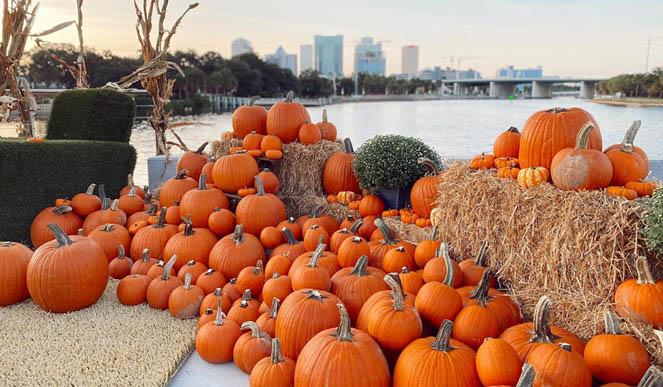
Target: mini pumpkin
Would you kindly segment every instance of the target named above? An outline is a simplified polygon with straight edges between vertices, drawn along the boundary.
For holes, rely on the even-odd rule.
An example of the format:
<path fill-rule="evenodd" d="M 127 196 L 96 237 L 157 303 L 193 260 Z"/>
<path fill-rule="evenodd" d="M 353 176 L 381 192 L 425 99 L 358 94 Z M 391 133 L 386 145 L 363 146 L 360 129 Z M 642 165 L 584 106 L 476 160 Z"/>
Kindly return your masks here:
<path fill-rule="evenodd" d="M 253 368 L 250 375 L 249 382 L 252 387 L 291 387 L 294 381 L 295 363 L 292 359 L 283 356 L 281 349 L 281 344 L 279 338 L 272 338 L 271 351 L 269 358 L 264 358 L 257 362 Z"/>
<path fill-rule="evenodd" d="M 527 167 L 529 168 L 521 169 L 518 173 L 517 181 L 520 185 L 525 188 L 531 188 L 545 183 L 549 180 L 550 176 L 549 171 L 544 167 Z"/>
<path fill-rule="evenodd" d="M 615 292 L 615 305 L 616 311 L 620 316 L 630 318 L 637 321 L 642 321 L 651 324 L 654 328 L 659 329 L 663 328 L 663 293 L 663 281 L 655 281 L 651 273 L 647 260 L 643 257 L 639 257 L 636 261 L 637 278 L 624 281 L 617 288 Z"/>
<path fill-rule="evenodd" d="M 491 154 L 482 153 L 482 154 L 474 157 L 470 162 L 470 167 L 477 170 L 484 169 L 489 169 L 494 168 L 494 164 L 495 156 Z"/>

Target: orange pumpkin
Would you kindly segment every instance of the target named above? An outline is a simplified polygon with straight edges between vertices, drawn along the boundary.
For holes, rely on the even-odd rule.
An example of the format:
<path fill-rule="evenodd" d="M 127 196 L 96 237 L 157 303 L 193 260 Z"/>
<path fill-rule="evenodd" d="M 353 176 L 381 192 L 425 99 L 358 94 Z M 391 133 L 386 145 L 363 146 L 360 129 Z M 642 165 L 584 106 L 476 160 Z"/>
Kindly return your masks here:
<path fill-rule="evenodd" d="M 306 121 L 310 122 L 310 117 L 304 106 L 299 103 L 293 102 L 294 96 L 294 91 L 289 91 L 283 101 L 276 102 L 270 109 L 267 114 L 266 127 L 267 134 L 278 136 L 284 143 L 289 143 L 297 140 L 300 128 Z"/>
<path fill-rule="evenodd" d="M 0 242 L 0 306 L 6 306 L 11 305 L 29 298 L 29 294 L 26 282 L 26 275 L 29 262 L 32 256 L 32 251 L 28 248 L 20 243 L 8 242 Z"/>
<path fill-rule="evenodd" d="M 271 350 L 271 337 L 267 333 L 263 332 L 255 322 L 248 321 L 241 324 L 241 330 L 249 329 L 250 331 L 240 336 L 235 345 L 233 351 L 233 357 L 235 365 L 244 372 L 250 374 L 255 365 L 261 360 L 270 356 Z"/>
<path fill-rule="evenodd" d="M 262 140 L 264 136 L 255 132 L 256 131 L 252 131 L 252 132 L 246 135 L 243 140 L 243 145 L 242 145 L 244 149 L 249 151 L 252 150 L 261 150 L 261 147 L 260 147 Z"/>
<path fill-rule="evenodd" d="M 284 204 L 278 197 L 273 194 L 265 192 L 261 177 L 255 176 L 255 183 L 256 193 L 242 198 L 237 205 L 235 212 L 237 224 L 243 224 L 246 231 L 258 237 L 265 227 L 278 225 L 278 223 L 286 219 L 286 209 Z"/>
<path fill-rule="evenodd" d="M 228 193 L 234 193 L 243 188 L 252 186 L 254 177 L 259 173 L 258 165 L 254 158 L 245 153 L 237 153 L 239 154 L 228 155 L 220 157 L 216 162 L 213 171 L 213 176 L 216 187 L 222 191 Z"/>
<path fill-rule="evenodd" d="M 347 137 L 344 141 L 344 151 L 336 152 L 330 156 L 330 157 L 325 163 L 323 171 L 323 187 L 325 192 L 329 194 L 337 194 L 343 191 L 351 191 L 357 193 L 361 192 L 358 181 L 353 169 L 352 164 L 355 156 L 351 140 Z"/>
<path fill-rule="evenodd" d="M 221 272 L 225 278 L 236 278 L 239 273 L 244 267 L 251 266 L 255 266 L 259 260 L 265 260 L 265 252 L 263 247 L 258 238 L 252 234 L 244 233 L 242 224 L 238 224 L 233 233 L 225 236 L 216 243 L 210 252 L 209 257 L 209 267 Z"/>
<path fill-rule="evenodd" d="M 259 99 L 259 96 L 254 96 L 249 99 L 248 104 L 239 107 L 233 112 L 232 121 L 233 133 L 236 138 L 242 139 L 248 134 L 254 131 L 260 134 L 266 134 L 266 126 L 267 112 L 265 108 L 261 106 L 255 105 L 255 101 Z"/>
<path fill-rule="evenodd" d="M 519 153 L 520 141 L 521 135 L 517 128 L 511 127 L 500 134 L 496 139 L 493 146 L 493 153 L 496 158 L 507 157 L 513 158 L 517 158 Z"/>
<path fill-rule="evenodd" d="M 55 224 L 64 231 L 66 235 L 71 235 L 76 234 L 78 230 L 83 224 L 80 217 L 73 212 L 71 206 L 61 206 L 59 207 L 48 207 L 39 212 L 32 222 L 31 229 L 31 239 L 33 247 L 38 247 L 47 242 L 55 239 L 55 235 L 48 230 L 48 225 Z"/>
<path fill-rule="evenodd" d="M 220 307 L 216 315 L 216 319 L 205 324 L 198 330 L 195 340 L 195 346 L 196 350 L 202 359 L 208 362 L 217 364 L 232 361 L 233 357 L 233 349 L 241 334 L 240 326 L 233 320 L 227 319 Z"/>
<path fill-rule="evenodd" d="M 440 182 L 440 173 L 437 167 L 430 159 L 424 158 L 419 158 L 417 162 L 428 169 L 428 175 L 420 178 L 414 183 L 411 189 L 410 198 L 412 209 L 416 214 L 426 218 L 430 217 L 430 213 L 436 204 L 438 192 L 437 190 Z"/>
<path fill-rule="evenodd" d="M 499 168 L 497 172 L 497 176 L 501 178 L 506 178 L 517 179 L 520 171 L 520 168 L 516 167 L 501 167 L 503 168 Z"/>
<path fill-rule="evenodd" d="M 332 123 L 328 121 L 327 110 L 323 108 L 322 115 L 322 121 L 316 124 L 320 130 L 322 137 L 322 139 L 330 141 L 335 141 L 337 136 L 337 130 L 336 126 Z"/>
<path fill-rule="evenodd" d="M 651 196 L 657 187 L 657 183 L 652 181 L 639 181 L 635 182 L 629 182 L 625 184 L 624 188 L 635 190 L 638 195 L 638 197 L 642 197 Z"/>
<path fill-rule="evenodd" d="M 209 142 L 205 142 L 194 151 L 188 151 L 181 155 L 177 162 L 176 171 L 186 170 L 187 176 L 192 178 L 194 181 L 198 180 L 203 168 L 207 162 L 207 156 L 203 152 Z"/>
<path fill-rule="evenodd" d="M 283 152 L 280 150 L 268 150 L 266 151 L 265 152 L 265 156 L 267 159 L 276 160 L 280 160 L 283 156 Z"/>
<path fill-rule="evenodd" d="M 307 121 L 302 124 L 299 130 L 298 138 L 301 143 L 305 145 L 311 145 L 321 142 L 322 136 L 320 130 L 318 126 Z"/>
<path fill-rule="evenodd" d="M 273 151 L 282 151 L 282 142 L 277 136 L 271 135 L 267 135 L 262 138 L 260 145 L 260 150 L 264 152 Z"/>
<path fill-rule="evenodd" d="M 482 153 L 482 154 L 474 157 L 470 162 L 470 167 L 477 170 L 484 169 L 490 169 L 494 167 L 495 156 L 491 154 Z"/>
<path fill-rule="evenodd" d="M 199 184 L 195 180 L 187 176 L 187 170 L 180 170 L 173 178 L 169 179 L 162 185 L 159 198 L 160 204 L 165 207 L 169 207 L 174 205 L 176 201 L 180 201 L 186 192 L 196 188 Z"/>
<path fill-rule="evenodd" d="M 547 182 L 550 178 L 550 174 L 548 170 L 544 167 L 530 167 L 519 170 L 517 180 L 520 185 L 525 188 L 531 188 L 535 186 L 540 185 Z"/>
<path fill-rule="evenodd" d="M 271 353 L 268 358 L 264 358 L 256 363 L 251 372 L 249 380 L 250 386 L 255 387 L 291 387 L 293 384 L 295 369 L 295 362 L 291 359 L 282 355 L 281 348 L 281 344 L 279 338 L 272 338 Z"/>
<path fill-rule="evenodd" d="M 199 228 L 204 227 L 208 227 L 208 221 L 209 217 L 217 208 L 230 209 L 230 204 L 226 196 L 221 190 L 214 188 L 208 188 L 206 184 L 206 175 L 200 175 L 198 187 L 185 193 L 181 199 L 179 209 L 181 215 L 189 217 L 193 226 Z"/>
<path fill-rule="evenodd" d="M 75 213 L 80 216 L 85 217 L 95 211 L 100 210 L 102 203 L 101 198 L 93 194 L 96 184 L 93 183 L 88 186 L 87 190 L 83 193 L 79 193 L 73 196 L 70 204 L 74 212 Z M 102 186 L 100 186 L 100 195 L 103 190 Z"/>
<path fill-rule="evenodd" d="M 617 312 L 620 316 L 627 317 L 637 321 L 641 321 L 649 323 L 657 329 L 663 328 L 663 294 L 663 281 L 656 281 L 652 275 L 647 260 L 643 257 L 639 257 L 636 261 L 637 278 L 626 280 L 618 286 L 615 292 L 615 307 Z"/>
<path fill-rule="evenodd" d="M 641 120 L 636 120 L 627 131 L 621 144 L 614 144 L 610 146 L 605 149 L 604 153 L 614 150 L 618 150 L 624 148 L 630 148 L 632 152 L 640 156 L 643 160 L 645 164 L 645 169 L 649 172 L 650 164 L 647 154 L 642 148 L 633 145 L 635 137 L 641 125 Z"/>
<path fill-rule="evenodd" d="M 623 187 L 617 186 L 610 186 L 605 189 L 606 193 L 610 195 L 624 198 L 628 200 L 633 200 L 638 197 L 638 193 L 634 190 Z"/>
<path fill-rule="evenodd" d="M 278 176 L 274 173 L 268 169 L 264 169 L 258 174 L 264 186 L 265 192 L 275 194 L 279 191 L 280 183 Z"/>

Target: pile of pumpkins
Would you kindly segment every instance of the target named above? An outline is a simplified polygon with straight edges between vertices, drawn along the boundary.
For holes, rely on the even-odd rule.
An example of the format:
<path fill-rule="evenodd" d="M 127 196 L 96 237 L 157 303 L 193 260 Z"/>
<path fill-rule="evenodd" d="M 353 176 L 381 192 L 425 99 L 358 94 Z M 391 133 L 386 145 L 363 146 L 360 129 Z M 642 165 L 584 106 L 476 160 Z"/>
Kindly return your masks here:
<path fill-rule="evenodd" d="M 650 196 L 656 188 L 655 182 L 645 180 L 649 172 L 649 160 L 644 150 L 633 143 L 641 123 L 637 121 L 628 129 L 621 144 L 612 145 L 603 150 L 600 129 L 591 114 L 580 108 L 556 108 L 537 112 L 529 117 L 524 126 L 522 134 L 513 126 L 499 135 L 494 143 L 492 154 L 482 153 L 471 160 L 471 167 L 475 169 L 497 169 L 497 176 L 510 179 L 516 179 L 521 186 L 528 188 L 550 181 L 558 188 L 564 190 L 593 190 L 604 189 L 607 194 L 622 197 L 631 200 L 639 197 Z"/>

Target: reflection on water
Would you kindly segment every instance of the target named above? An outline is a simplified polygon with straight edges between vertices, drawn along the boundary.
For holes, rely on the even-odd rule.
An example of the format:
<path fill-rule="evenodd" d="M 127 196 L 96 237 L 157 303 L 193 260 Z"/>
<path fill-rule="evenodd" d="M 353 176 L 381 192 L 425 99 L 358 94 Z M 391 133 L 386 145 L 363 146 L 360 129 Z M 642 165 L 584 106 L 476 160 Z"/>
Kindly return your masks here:
<path fill-rule="evenodd" d="M 549 100 L 455 100 L 433 101 L 352 103 L 326 106 L 330 121 L 335 123 L 339 131 L 339 137 L 351 137 L 356 149 L 366 140 L 378 134 L 391 133 L 418 137 L 435 148 L 445 158 L 468 158 L 480 152 L 492 150 L 492 142 L 499 132 L 511 126 L 521 128 L 528 116 L 536 111 L 557 106 L 566 107 L 580 107 L 590 112 L 595 118 L 601 129 L 605 146 L 620 142 L 626 129 L 633 120 L 639 119 L 643 122 L 635 143 L 647 151 L 651 159 L 663 159 L 663 108 L 615 107 L 569 98 Z M 178 133 L 191 149 L 205 141 L 219 138 L 222 131 L 231 130 L 231 114 L 202 116 L 197 119 L 205 125 L 193 125 L 176 128 Z M 135 174 L 137 183 L 147 184 L 147 158 L 155 153 L 153 134 L 150 129 L 134 129 L 131 141 L 138 151 L 138 160 Z M 309 108 L 313 121 L 320 121 L 322 108 Z"/>

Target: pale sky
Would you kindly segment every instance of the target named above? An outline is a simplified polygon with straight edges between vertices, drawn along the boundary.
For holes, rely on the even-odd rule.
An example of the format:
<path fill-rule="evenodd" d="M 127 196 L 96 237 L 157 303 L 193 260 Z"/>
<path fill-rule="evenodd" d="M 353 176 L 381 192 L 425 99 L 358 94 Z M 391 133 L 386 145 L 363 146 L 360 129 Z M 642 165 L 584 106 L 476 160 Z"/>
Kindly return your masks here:
<path fill-rule="evenodd" d="M 609 76 L 620 73 L 644 71 L 648 36 L 652 37 L 649 63 L 651 68 L 663 65 L 663 0 L 494 0 L 490 1 L 396 0 L 199 0 L 200 6 L 186 17 L 172 44 L 174 49 L 193 49 L 199 53 L 215 50 L 225 57 L 230 56 L 230 42 L 239 35 L 251 41 L 256 52 L 261 56 L 274 52 L 280 44 L 290 53 L 299 54 L 299 44 L 313 43 L 313 34 L 344 34 L 344 70 L 347 75 L 352 72 L 354 46 L 361 36 L 371 36 L 388 42 L 384 44 L 388 73 L 401 72 L 401 46 L 414 43 L 420 47 L 420 68 L 450 64 L 449 57 L 465 57 L 461 66 L 478 69 L 484 78 L 493 77 L 497 68 L 510 64 L 519 67 L 543 66 L 544 75 L 575 76 Z M 84 28 L 86 44 L 99 50 L 110 50 L 123 56 L 137 53 L 138 45 L 134 29 L 135 17 L 132 0 L 84 0 Z M 76 19 L 75 0 L 42 0 L 34 31 L 41 31 L 63 21 Z M 76 42 L 75 28 L 45 37 L 50 42 Z M 191 1 L 171 0 L 170 21 Z"/>

